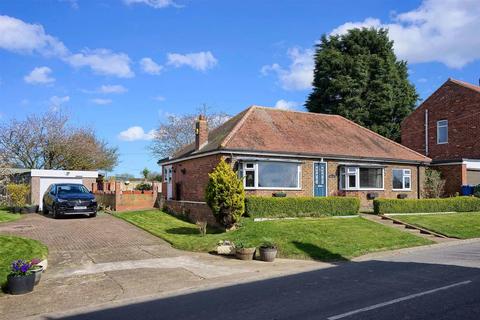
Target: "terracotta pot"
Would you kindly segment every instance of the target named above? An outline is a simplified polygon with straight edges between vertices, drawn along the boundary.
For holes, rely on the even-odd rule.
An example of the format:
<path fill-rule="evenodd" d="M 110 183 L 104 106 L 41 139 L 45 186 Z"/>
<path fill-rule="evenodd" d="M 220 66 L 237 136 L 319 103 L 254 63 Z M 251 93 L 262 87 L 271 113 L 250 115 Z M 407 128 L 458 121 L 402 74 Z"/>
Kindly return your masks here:
<path fill-rule="evenodd" d="M 238 259 L 243 260 L 253 260 L 254 254 L 255 254 L 256 248 L 237 248 L 235 254 Z"/>
<path fill-rule="evenodd" d="M 24 276 L 16 276 L 8 275 L 7 280 L 8 288 L 9 292 L 13 295 L 25 294 L 26 293 L 32 292 L 35 284 L 35 275 L 36 274 L 32 273 L 31 274 Z"/>
<path fill-rule="evenodd" d="M 277 253 L 277 248 L 265 247 L 260 247 L 260 260 L 267 262 L 272 262 L 275 260 Z"/>

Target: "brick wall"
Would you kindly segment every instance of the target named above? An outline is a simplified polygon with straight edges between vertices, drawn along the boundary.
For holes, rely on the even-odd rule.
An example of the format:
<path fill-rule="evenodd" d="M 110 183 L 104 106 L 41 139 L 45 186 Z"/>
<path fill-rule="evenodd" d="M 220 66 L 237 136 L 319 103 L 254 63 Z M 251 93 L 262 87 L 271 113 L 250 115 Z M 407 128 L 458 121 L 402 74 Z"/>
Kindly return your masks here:
<path fill-rule="evenodd" d="M 428 110 L 428 147 L 429 151 L 427 156 L 435 160 L 449 160 L 465 158 L 478 159 L 480 158 L 480 125 L 480 93 L 462 86 L 448 80 L 402 123 L 402 144 L 420 153 L 425 154 L 425 129 L 424 124 L 425 110 Z M 437 144 L 437 120 L 448 120 L 448 144 Z"/>
<path fill-rule="evenodd" d="M 205 199 L 205 190 L 208 180 L 208 174 L 212 172 L 222 157 L 219 155 L 212 155 L 204 157 L 188 160 L 173 164 L 172 166 L 173 200 L 179 200 L 198 201 L 203 202 Z M 164 181 L 162 184 L 162 190 L 165 190 L 164 194 L 166 197 L 167 189 L 167 185 Z"/>
<path fill-rule="evenodd" d="M 116 182 L 112 191 L 98 191 L 94 185 L 93 187 L 95 196 L 99 204 L 111 210 L 118 211 L 153 209 L 161 196 L 157 191 L 156 183 L 154 183 L 153 191 L 122 191 L 120 182 Z"/>
<path fill-rule="evenodd" d="M 395 198 L 400 194 L 407 194 L 408 198 L 418 198 L 417 170 L 417 166 L 400 164 L 386 164 L 384 174 L 384 190 L 360 191 L 339 191 L 339 162 L 327 160 L 327 189 L 329 196 L 356 196 L 360 198 L 362 207 L 366 209 L 373 207 L 373 201 L 367 199 L 367 194 L 373 192 L 377 193 L 379 197 L 386 198 Z M 189 160 L 175 164 L 173 168 L 173 186 L 174 200 L 183 200 L 197 202 L 204 202 L 205 188 L 208 181 L 208 174 L 214 169 L 221 156 L 210 156 L 208 157 L 200 158 Z M 301 190 L 246 190 L 246 195 L 271 196 L 275 192 L 284 192 L 289 196 L 313 196 L 313 165 L 316 160 L 310 159 L 302 160 L 302 167 Z M 392 169 L 401 169 L 406 168 L 411 170 L 411 191 L 393 191 L 392 180 Z M 177 198 L 175 183 L 181 183 L 181 199 Z M 188 208 L 194 214 L 196 209 L 203 211 L 190 204 Z M 422 181 L 425 168 L 421 167 L 420 172 Z M 171 211 L 179 211 L 178 203 Z M 166 184 L 162 187 L 166 190 Z"/>
<path fill-rule="evenodd" d="M 168 212 L 186 218 L 192 222 L 195 223 L 199 221 L 206 221 L 210 225 L 218 225 L 213 214 L 211 210 L 205 202 L 182 201 L 172 200 L 166 200 L 165 203 Z"/>
<path fill-rule="evenodd" d="M 441 172 L 442 178 L 446 180 L 445 189 L 445 196 L 454 196 L 458 192 L 459 194 L 461 190 L 461 186 L 467 184 L 467 172 L 466 165 L 462 164 L 454 164 L 452 165 L 440 165 L 432 166 L 432 168 L 437 170 Z"/>

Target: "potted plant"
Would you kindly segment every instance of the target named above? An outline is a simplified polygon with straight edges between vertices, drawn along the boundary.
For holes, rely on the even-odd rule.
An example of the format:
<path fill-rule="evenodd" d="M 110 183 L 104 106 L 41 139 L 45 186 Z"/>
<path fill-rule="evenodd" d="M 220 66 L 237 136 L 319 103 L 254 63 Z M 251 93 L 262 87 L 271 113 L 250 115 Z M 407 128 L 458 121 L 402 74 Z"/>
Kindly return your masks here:
<path fill-rule="evenodd" d="M 259 252 L 260 250 L 260 260 L 267 262 L 272 262 L 275 260 L 277 253 L 277 246 L 273 242 L 269 240 L 265 240 L 260 247 Z"/>
<path fill-rule="evenodd" d="M 246 244 L 242 242 L 237 242 L 235 245 L 235 254 L 238 259 L 243 260 L 253 260 L 253 258 L 255 254 L 256 248 L 254 247 L 249 246 Z"/>
<path fill-rule="evenodd" d="M 12 262 L 11 267 L 11 271 L 7 278 L 7 283 L 9 292 L 14 295 L 23 294 L 33 291 L 35 283 L 35 273 L 32 272 L 32 266 L 31 262 L 25 261 L 20 259 Z"/>
<path fill-rule="evenodd" d="M 42 274 L 44 270 L 44 267 L 38 263 L 42 262 L 41 261 L 40 259 L 35 258 L 30 261 L 31 266 L 31 270 L 35 277 L 34 285 L 37 285 L 41 279 Z"/>

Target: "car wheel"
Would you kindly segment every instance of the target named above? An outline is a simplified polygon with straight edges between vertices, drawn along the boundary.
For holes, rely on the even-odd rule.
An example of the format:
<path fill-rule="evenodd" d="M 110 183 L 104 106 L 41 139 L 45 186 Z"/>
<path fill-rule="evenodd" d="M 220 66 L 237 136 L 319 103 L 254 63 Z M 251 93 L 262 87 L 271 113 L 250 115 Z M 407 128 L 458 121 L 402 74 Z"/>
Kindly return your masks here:
<path fill-rule="evenodd" d="M 42 210 L 44 215 L 48 215 L 49 213 L 49 212 L 46 205 L 45 204 L 44 202 L 43 204 L 43 210 Z"/>
<path fill-rule="evenodd" d="M 52 207 L 52 216 L 55 220 L 56 219 L 59 217 L 57 213 L 57 211 L 54 205 Z"/>

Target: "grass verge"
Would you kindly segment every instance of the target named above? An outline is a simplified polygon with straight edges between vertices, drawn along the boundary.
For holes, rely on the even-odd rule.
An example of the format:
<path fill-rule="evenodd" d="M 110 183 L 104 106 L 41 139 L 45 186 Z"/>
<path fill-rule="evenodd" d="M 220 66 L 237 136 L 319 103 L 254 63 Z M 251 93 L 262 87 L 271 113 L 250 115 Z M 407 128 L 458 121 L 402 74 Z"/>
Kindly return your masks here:
<path fill-rule="evenodd" d="M 462 239 L 475 238 L 480 237 L 480 213 L 462 213 L 422 215 L 395 216 L 395 219 L 433 231 L 448 236 Z"/>
<path fill-rule="evenodd" d="M 119 213 L 117 216 L 171 243 L 173 247 L 184 250 L 209 252 L 214 249 L 219 240 L 240 241 L 252 246 L 259 246 L 266 238 L 276 243 L 279 249 L 279 257 L 286 258 L 311 259 L 324 261 L 345 260 L 371 252 L 430 244 L 429 240 L 372 222 L 359 217 L 345 219 L 331 218 L 303 219 L 255 222 L 251 219 L 243 219 L 241 227 L 237 230 L 225 233 L 221 233 L 215 230 L 209 230 L 206 236 L 199 235 L 197 226 L 160 211 L 153 211 L 131 212 Z"/>
<path fill-rule="evenodd" d="M 4 209 L 0 209 L 0 223 L 4 222 L 13 221 L 21 218 L 21 215 L 19 214 L 10 213 L 10 212 Z"/>

